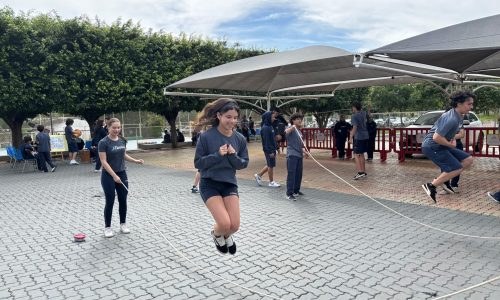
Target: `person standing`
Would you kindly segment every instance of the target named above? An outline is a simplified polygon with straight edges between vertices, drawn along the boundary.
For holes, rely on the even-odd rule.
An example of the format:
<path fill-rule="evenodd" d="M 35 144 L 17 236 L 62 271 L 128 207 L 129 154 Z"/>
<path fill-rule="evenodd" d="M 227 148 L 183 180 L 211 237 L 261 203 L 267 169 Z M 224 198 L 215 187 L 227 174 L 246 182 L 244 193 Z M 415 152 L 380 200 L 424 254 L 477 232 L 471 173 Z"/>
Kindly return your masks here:
<path fill-rule="evenodd" d="M 364 153 L 367 152 L 368 148 L 369 135 L 366 127 L 367 121 L 367 113 L 361 110 L 361 103 L 357 102 L 352 105 L 353 116 L 352 117 L 352 129 L 350 133 L 350 137 L 349 142 L 353 144 L 353 150 L 355 157 L 355 161 L 356 165 L 357 173 L 353 178 L 355 180 L 366 177 L 367 175 L 365 167 L 365 160 Z"/>
<path fill-rule="evenodd" d="M 108 129 L 108 135 L 99 142 L 98 147 L 98 151 L 101 163 L 104 170 L 101 175 L 101 184 L 105 195 L 106 201 L 104 212 L 105 227 L 103 235 L 107 238 L 113 237 L 114 233 L 111 227 L 111 223 L 113 208 L 115 200 L 115 190 L 117 196 L 119 205 L 120 227 L 120 231 L 125 234 L 131 233 L 126 223 L 128 186 L 128 182 L 125 165 L 125 160 L 139 164 L 145 163 L 142 159 L 135 159 L 129 156 L 126 152 L 126 143 L 119 135 L 121 131 L 121 122 L 116 118 L 110 118 L 107 125 Z"/>
<path fill-rule="evenodd" d="M 73 123 L 74 125 L 74 120 L 70 118 L 66 119 L 65 135 L 68 147 L 69 157 L 70 161 L 69 165 L 76 165 L 80 164 L 76 161 L 76 156 L 78 152 L 78 146 L 76 142 L 76 140 L 74 136 L 75 132 L 72 127 Z"/>
<path fill-rule="evenodd" d="M 373 160 L 373 154 L 375 150 L 376 140 L 377 129 L 377 125 L 371 115 L 368 115 L 367 120 L 367 127 L 369 139 L 368 140 L 368 146 L 367 153 L 368 159 L 367 157 L 368 162 Z"/>
<path fill-rule="evenodd" d="M 92 140 L 92 147 L 97 149 L 98 147 L 99 142 L 108 135 L 108 133 L 104 127 L 104 120 L 100 119 L 96 121 L 96 125 L 94 131 L 94 136 Z M 99 173 L 101 170 L 102 165 L 99 156 L 98 152 L 96 156 L 95 167 L 94 172 Z"/>
<path fill-rule="evenodd" d="M 241 122 L 241 131 L 244 137 L 246 138 L 248 144 L 250 141 L 249 123 L 249 122 L 245 115 L 243 115 Z"/>
<path fill-rule="evenodd" d="M 436 187 L 443 185 L 442 188 L 449 193 L 453 193 L 453 190 L 449 189 L 444 183 L 461 174 L 463 170 L 472 164 L 473 158 L 467 153 L 456 148 L 456 141 L 455 137 L 463 123 L 463 115 L 469 113 L 473 107 L 475 95 L 469 92 L 461 91 L 457 91 L 450 96 L 450 103 L 451 109 L 441 115 L 425 137 L 422 146 L 422 152 L 440 168 L 441 172 L 439 176 L 433 180 L 422 185 L 422 187 L 428 196 L 436 203 Z"/>
<path fill-rule="evenodd" d="M 210 125 L 211 128 L 202 133 L 197 144 L 194 160 L 195 168 L 199 170 L 201 175 L 199 187 L 200 195 L 215 221 L 211 234 L 217 250 L 221 253 L 229 253 L 234 255 L 236 251 L 236 245 L 232 235 L 238 231 L 240 224 L 240 207 L 236 171 L 247 167 L 249 160 L 246 139 L 239 133 L 233 130 L 238 121 L 240 110 L 235 100 L 225 98 L 221 98 L 206 105 L 200 114 L 198 124 L 205 127 Z"/>
<path fill-rule="evenodd" d="M 275 137 L 275 130 L 272 124 L 278 113 L 277 111 L 268 111 L 262 115 L 261 138 L 262 146 L 266 161 L 266 166 L 258 173 L 254 174 L 255 179 L 259 187 L 262 183 L 262 177 L 267 171 L 269 178 L 269 187 L 277 188 L 280 187 L 280 184 L 274 181 L 273 173 L 273 169 L 276 165 L 276 159 L 277 143 Z"/>
<path fill-rule="evenodd" d="M 254 136 L 256 135 L 255 126 L 255 124 L 252 118 L 253 117 L 249 117 L 249 126 L 250 134 Z"/>
<path fill-rule="evenodd" d="M 48 172 L 46 164 L 49 164 L 52 173 L 56 170 L 56 165 L 53 164 L 51 158 L 51 153 L 50 155 L 51 150 L 50 137 L 47 133 L 44 132 L 44 125 L 38 125 L 37 127 L 38 133 L 35 138 L 37 144 L 38 158 L 39 169 L 40 169 L 44 172 Z"/>
<path fill-rule="evenodd" d="M 286 195 L 287 199 L 295 201 L 297 196 L 305 195 L 300 190 L 303 171 L 303 160 L 304 154 L 307 158 L 308 155 L 303 147 L 302 138 L 302 134 L 299 132 L 302 125 L 303 116 L 295 112 L 290 118 L 290 124 L 292 125 L 285 129 L 285 134 L 287 142 L 287 186 Z"/>
<path fill-rule="evenodd" d="M 336 147 L 338 152 L 338 157 L 341 161 L 345 159 L 345 144 L 348 137 L 351 126 L 345 119 L 345 115 L 341 114 L 339 119 L 334 126 L 332 130 L 335 138 Z"/>

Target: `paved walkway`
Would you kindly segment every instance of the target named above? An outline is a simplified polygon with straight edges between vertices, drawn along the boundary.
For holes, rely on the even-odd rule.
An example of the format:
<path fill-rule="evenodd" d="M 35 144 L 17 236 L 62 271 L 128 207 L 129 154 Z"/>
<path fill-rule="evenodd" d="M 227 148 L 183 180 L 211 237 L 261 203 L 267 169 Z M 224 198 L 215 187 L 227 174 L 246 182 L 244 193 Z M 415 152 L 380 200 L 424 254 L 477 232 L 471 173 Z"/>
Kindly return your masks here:
<path fill-rule="evenodd" d="M 252 179 L 253 173 L 263 164 L 256 144 L 251 144 L 252 165 L 239 174 L 242 218 L 240 231 L 234 236 L 239 249 L 235 256 L 217 254 L 209 235 L 212 219 L 198 195 L 189 193 L 192 177 L 192 149 L 134 153 L 148 160 L 145 166 L 129 165 L 130 194 L 128 220 L 132 233 L 107 239 L 102 236 L 104 201 L 98 174 L 93 173 L 91 165 L 70 166 L 61 164 L 55 173 L 12 172 L 6 164 L 0 164 L 0 299 L 264 299 L 262 296 L 225 282 L 208 271 L 248 288 L 282 299 L 427 299 L 447 294 L 500 275 L 500 241 L 459 237 L 436 231 L 411 223 L 368 199 L 355 193 L 309 161 L 305 165 L 304 197 L 293 203 L 284 198 L 284 189 L 258 188 Z M 497 161 L 479 162 L 462 181 L 470 190 L 453 196 L 440 196 L 438 205 L 431 205 L 418 186 L 422 180 L 433 176 L 435 169 L 425 161 L 408 162 L 404 164 L 372 162 L 369 167 L 367 180 L 354 183 L 360 188 L 394 209 L 418 220 L 448 230 L 483 236 L 500 236 L 499 207 L 488 202 L 482 195 L 487 184 L 497 184 Z M 451 298 L 456 299 L 500 299 L 500 280 Z M 345 178 L 352 177 L 353 162 L 333 161 L 323 154 L 320 161 Z M 177 248 L 204 269 L 197 269 L 175 252 L 159 231 Z M 85 243 L 73 243 L 72 234 L 83 231 L 88 237 Z M 283 183 L 284 171 L 281 166 L 277 171 L 277 178 Z M 112 226 L 118 230 L 116 207 Z M 462 202 L 476 205 L 455 205 Z"/>

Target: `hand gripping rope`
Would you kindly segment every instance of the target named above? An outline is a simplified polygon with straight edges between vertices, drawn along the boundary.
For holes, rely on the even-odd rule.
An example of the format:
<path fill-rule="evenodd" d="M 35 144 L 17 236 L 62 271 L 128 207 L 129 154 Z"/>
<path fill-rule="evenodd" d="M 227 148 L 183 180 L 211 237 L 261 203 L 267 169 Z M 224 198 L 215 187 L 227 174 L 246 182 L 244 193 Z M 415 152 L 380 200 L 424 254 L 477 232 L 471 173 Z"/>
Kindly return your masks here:
<path fill-rule="evenodd" d="M 500 237 L 491 236 L 493 237 L 485 236 L 469 235 L 446 230 L 427 224 L 423 223 L 401 213 L 385 205 L 379 201 L 368 195 L 351 184 L 347 181 L 342 178 L 335 173 L 331 171 L 315 159 L 313 155 L 310 152 L 305 143 L 299 130 L 294 126 L 307 154 L 321 167 L 328 172 L 361 194 L 366 197 L 387 209 L 396 214 L 410 221 L 425 227 L 438 231 L 454 235 L 465 237 L 481 239 L 500 240 Z M 500 280 L 500 276 L 489 279 L 489 280 L 464 289 L 455 292 L 447 295 L 441 296 L 435 299 L 442 299 L 464 292 L 498 280 Z"/>

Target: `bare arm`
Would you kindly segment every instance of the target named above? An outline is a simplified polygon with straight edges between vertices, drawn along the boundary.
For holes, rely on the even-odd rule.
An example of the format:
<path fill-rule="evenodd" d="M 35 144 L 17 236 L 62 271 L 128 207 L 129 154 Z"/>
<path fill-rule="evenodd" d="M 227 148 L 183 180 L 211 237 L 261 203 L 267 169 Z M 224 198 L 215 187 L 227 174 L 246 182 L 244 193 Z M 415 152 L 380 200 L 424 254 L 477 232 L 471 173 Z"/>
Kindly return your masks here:
<path fill-rule="evenodd" d="M 433 135 L 433 140 L 437 143 L 441 145 L 446 146 L 451 148 L 455 148 L 456 146 L 455 140 L 452 140 L 452 142 L 449 141 L 444 137 L 440 135 L 436 132 Z"/>
<path fill-rule="evenodd" d="M 129 156 L 126 152 L 124 157 L 126 161 L 133 162 L 139 164 L 143 164 L 144 162 L 144 160 L 142 159 L 135 159 L 130 156 Z"/>

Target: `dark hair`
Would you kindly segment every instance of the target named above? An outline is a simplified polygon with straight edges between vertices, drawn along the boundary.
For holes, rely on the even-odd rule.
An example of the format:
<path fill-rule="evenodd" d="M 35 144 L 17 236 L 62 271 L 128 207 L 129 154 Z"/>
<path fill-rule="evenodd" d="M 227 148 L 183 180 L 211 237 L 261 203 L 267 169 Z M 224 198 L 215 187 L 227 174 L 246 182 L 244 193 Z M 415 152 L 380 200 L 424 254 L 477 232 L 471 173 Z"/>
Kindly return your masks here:
<path fill-rule="evenodd" d="M 463 103 L 468 99 L 471 98 L 475 100 L 476 99 L 476 95 L 471 92 L 467 91 L 456 91 L 451 95 L 449 99 L 450 101 L 449 105 L 453 108 L 457 107 L 458 104 Z"/>
<path fill-rule="evenodd" d="M 303 115 L 299 113 L 295 113 L 291 115 L 290 118 L 290 124 L 294 125 L 293 124 L 293 121 L 297 119 L 303 119 Z"/>
<path fill-rule="evenodd" d="M 32 141 L 32 140 L 31 136 L 25 136 L 23 139 L 24 142 L 26 143 Z"/>
<path fill-rule="evenodd" d="M 66 119 L 66 125 L 69 126 L 73 124 L 74 122 L 74 120 L 70 118 Z"/>
<path fill-rule="evenodd" d="M 353 104 L 352 102 L 352 107 L 355 107 L 358 111 L 362 111 L 361 110 L 362 107 L 360 102 L 354 102 Z"/>
<path fill-rule="evenodd" d="M 236 101 L 232 99 L 228 98 L 221 98 L 207 104 L 199 114 L 198 117 L 197 125 L 200 125 L 204 127 L 210 125 L 213 127 L 219 126 L 219 120 L 217 117 L 217 113 L 223 114 L 230 110 L 236 110 L 239 116 L 240 111 L 239 107 Z"/>
<path fill-rule="evenodd" d="M 42 132 L 44 129 L 44 125 L 41 125 L 41 124 L 37 126 L 37 130 L 40 132 Z"/>
<path fill-rule="evenodd" d="M 276 112 L 281 113 L 281 111 L 278 107 L 274 106 L 273 106 L 270 111 L 272 112 Z"/>

